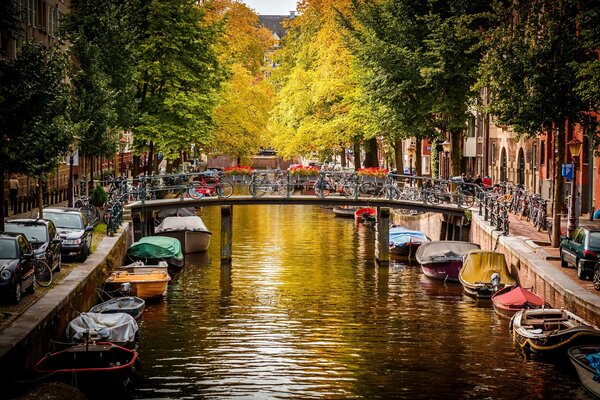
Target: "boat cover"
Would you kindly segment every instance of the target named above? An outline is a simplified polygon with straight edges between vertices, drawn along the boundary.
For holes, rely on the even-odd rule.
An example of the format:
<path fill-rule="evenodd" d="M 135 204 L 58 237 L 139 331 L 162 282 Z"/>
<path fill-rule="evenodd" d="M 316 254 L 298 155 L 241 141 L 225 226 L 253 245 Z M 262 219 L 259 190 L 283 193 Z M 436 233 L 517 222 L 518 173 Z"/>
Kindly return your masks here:
<path fill-rule="evenodd" d="M 160 225 L 156 227 L 155 232 L 157 233 L 161 232 L 178 231 L 197 231 L 202 232 L 211 233 L 207 228 L 201 218 L 197 216 L 193 216 L 179 217 L 175 216 L 173 217 L 167 217 L 162 221 Z"/>
<path fill-rule="evenodd" d="M 127 252 L 131 257 L 161 259 L 166 259 L 170 258 L 183 259 L 183 255 L 180 241 L 174 238 L 163 236 L 147 236 L 149 237 L 144 237 L 131 245 Z"/>
<path fill-rule="evenodd" d="M 506 306 L 514 306 L 521 307 L 538 308 L 544 306 L 545 302 L 542 298 L 527 290 L 519 286 L 517 286 L 508 292 L 502 294 L 495 297 L 494 300 Z"/>
<path fill-rule="evenodd" d="M 178 216 L 180 217 L 195 216 L 195 209 L 192 207 L 181 207 L 179 208 L 172 208 L 166 209 L 159 211 L 156 217 L 157 219 L 162 220 L 167 217 Z"/>
<path fill-rule="evenodd" d="M 596 383 L 600 381 L 600 352 L 597 353 L 589 354 L 585 356 L 589 364 L 589 367 L 595 371 L 595 373 L 593 379 Z"/>
<path fill-rule="evenodd" d="M 506 262 L 504 254 L 496 252 L 481 250 L 471 250 L 467 255 L 465 259 L 460 273 L 463 280 L 470 283 L 489 283 L 493 273 L 498 273 L 501 279 L 500 282 L 505 285 L 515 285 L 516 283 L 509 271 Z"/>
<path fill-rule="evenodd" d="M 131 342 L 136 341 L 139 328 L 137 323 L 131 315 L 124 313 L 114 313 L 110 314 L 96 313 L 82 313 L 68 324 L 66 330 L 67 337 L 74 342 L 81 342 L 83 341 L 87 331 L 94 331 L 101 337 L 97 340 L 120 343 Z"/>
<path fill-rule="evenodd" d="M 461 241 L 435 241 L 431 242 L 423 243 L 418 249 L 415 255 L 417 261 L 421 264 L 426 264 L 435 262 L 462 261 L 463 257 L 471 250 L 480 249 L 479 245 L 474 243 Z"/>
<path fill-rule="evenodd" d="M 423 232 L 419 231 L 415 231 L 409 230 L 403 227 L 394 226 L 396 227 L 390 227 L 389 232 L 389 245 L 401 246 L 409 242 L 415 242 L 419 243 L 428 242 L 431 240 Z"/>

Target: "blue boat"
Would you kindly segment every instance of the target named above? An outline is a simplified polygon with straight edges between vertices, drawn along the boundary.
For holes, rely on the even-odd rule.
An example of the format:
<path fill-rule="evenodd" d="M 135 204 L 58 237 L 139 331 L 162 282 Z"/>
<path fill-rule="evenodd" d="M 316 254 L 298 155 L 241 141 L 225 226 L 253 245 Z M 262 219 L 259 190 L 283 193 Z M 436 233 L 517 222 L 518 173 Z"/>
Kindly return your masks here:
<path fill-rule="evenodd" d="M 403 257 L 410 257 L 415 254 L 417 249 L 422 243 L 432 241 L 421 231 L 410 230 L 403 227 L 394 225 L 390 227 L 389 234 L 389 250 L 391 255 Z"/>

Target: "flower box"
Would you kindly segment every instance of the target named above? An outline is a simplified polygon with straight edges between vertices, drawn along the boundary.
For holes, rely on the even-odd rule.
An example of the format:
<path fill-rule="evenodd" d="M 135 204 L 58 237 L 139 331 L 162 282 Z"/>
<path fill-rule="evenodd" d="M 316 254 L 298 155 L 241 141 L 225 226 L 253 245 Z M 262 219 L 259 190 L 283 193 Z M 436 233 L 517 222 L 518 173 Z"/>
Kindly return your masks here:
<path fill-rule="evenodd" d="M 232 166 L 234 167 L 229 167 L 224 170 L 224 175 L 227 176 L 244 176 L 251 175 L 254 171 L 253 167 L 247 166 Z"/>

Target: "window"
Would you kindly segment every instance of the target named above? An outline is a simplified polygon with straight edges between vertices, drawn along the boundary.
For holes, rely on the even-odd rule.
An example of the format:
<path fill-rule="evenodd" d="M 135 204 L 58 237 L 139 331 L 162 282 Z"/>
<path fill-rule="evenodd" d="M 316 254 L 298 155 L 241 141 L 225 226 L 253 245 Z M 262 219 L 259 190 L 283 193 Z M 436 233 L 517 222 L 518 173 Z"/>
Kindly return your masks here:
<path fill-rule="evenodd" d="M 600 232 L 591 232 L 589 236 L 589 246 L 592 247 L 600 248 Z"/>
<path fill-rule="evenodd" d="M 476 121 L 474 116 L 470 116 L 468 120 L 468 137 L 475 137 L 476 131 Z"/>
<path fill-rule="evenodd" d="M 540 165 L 544 165 L 545 163 L 545 149 L 546 151 L 545 141 L 541 141 L 540 148 Z"/>
<path fill-rule="evenodd" d="M 20 254 L 22 255 L 31 253 L 31 251 L 28 243 L 24 237 L 23 236 L 19 236 L 18 239 L 18 245 L 20 250 Z"/>
<path fill-rule="evenodd" d="M 28 22 L 27 20 L 28 26 L 30 26 L 35 27 L 37 14 L 36 11 L 37 5 L 36 0 L 28 0 Z"/>

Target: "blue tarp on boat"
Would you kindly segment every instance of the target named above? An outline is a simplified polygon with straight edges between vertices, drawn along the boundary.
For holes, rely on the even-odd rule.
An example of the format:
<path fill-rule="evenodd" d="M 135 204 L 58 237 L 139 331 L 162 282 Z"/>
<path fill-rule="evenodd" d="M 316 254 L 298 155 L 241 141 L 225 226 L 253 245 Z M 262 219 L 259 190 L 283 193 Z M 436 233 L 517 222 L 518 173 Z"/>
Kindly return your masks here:
<path fill-rule="evenodd" d="M 395 226 L 389 228 L 389 245 L 402 246 L 410 242 L 426 242 L 430 240 L 423 232 L 419 231 L 409 230 L 403 227 Z"/>
<path fill-rule="evenodd" d="M 600 381 L 600 353 L 595 353 L 593 354 L 589 354 L 585 356 L 589 364 L 590 368 L 592 368 L 595 372 L 595 374 L 593 378 L 596 382 Z"/>

